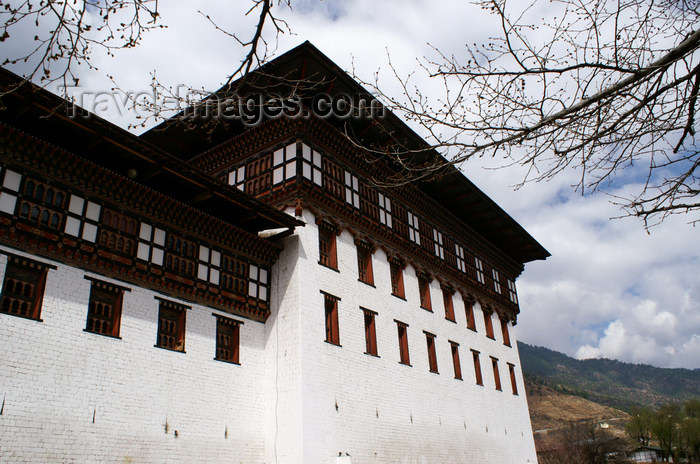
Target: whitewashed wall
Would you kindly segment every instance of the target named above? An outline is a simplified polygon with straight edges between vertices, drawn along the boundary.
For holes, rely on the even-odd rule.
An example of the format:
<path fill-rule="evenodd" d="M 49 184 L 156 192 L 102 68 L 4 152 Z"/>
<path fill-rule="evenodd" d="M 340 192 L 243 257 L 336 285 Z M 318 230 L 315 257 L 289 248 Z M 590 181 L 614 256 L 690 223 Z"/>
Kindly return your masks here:
<path fill-rule="evenodd" d="M 264 324 L 245 319 L 241 329 L 240 366 L 214 360 L 216 321 L 211 308 L 194 305 L 187 311 L 185 353 L 156 348 L 158 305 L 154 292 L 56 263 L 57 269 L 48 272 L 40 322 L 0 313 L 0 401 L 5 401 L 0 422 L 0 463 L 217 463 L 263 463 L 265 438 L 264 423 Z M 120 339 L 84 332 L 90 288 L 86 275 L 119 284 L 132 289 L 124 294 Z M 0 253 L 0 283 L 5 275 L 7 257 Z"/>
<path fill-rule="evenodd" d="M 339 273 L 319 265 L 317 229 L 312 213 L 304 212 L 307 227 L 296 229 L 300 239 L 299 258 L 296 272 L 301 291 L 299 303 L 303 418 L 303 462 L 318 464 L 342 462 L 337 456 L 348 454 L 353 463 L 535 463 L 536 457 L 515 337 L 511 330 L 511 347 L 504 346 L 498 319 L 493 320 L 495 341 L 486 337 L 482 312 L 476 305 L 477 333 L 467 329 L 464 305 L 458 292 L 454 300 L 456 324 L 445 319 L 441 291 L 437 280 L 431 283 L 432 313 L 420 308 L 417 279 L 413 268 L 409 265 L 404 273 L 406 301 L 391 295 L 389 267 L 385 253 L 380 249 L 373 254 L 374 287 L 358 281 L 356 250 L 351 233 L 344 230 L 337 239 Z M 339 297 L 339 323 L 340 347 L 325 342 L 324 304 L 319 289 Z M 377 312 L 376 327 L 379 358 L 365 354 L 364 321 L 361 306 Z M 411 367 L 399 363 L 398 335 L 395 319 L 407 323 Z M 425 331 L 435 334 L 439 374 L 429 373 Z M 459 343 L 463 381 L 454 378 L 449 340 Z M 480 351 L 484 386 L 476 385 L 470 348 Z M 498 357 L 503 392 L 495 389 L 490 356 Z M 511 394 L 508 361 L 516 366 L 519 395 Z"/>
<path fill-rule="evenodd" d="M 417 279 L 411 265 L 404 271 L 405 301 L 391 295 L 388 259 L 382 249 L 373 253 L 374 287 L 358 281 L 356 250 L 352 236 L 345 230 L 337 239 L 339 273 L 319 265 L 317 228 L 313 214 L 304 210 L 306 225 L 282 242 L 284 249 L 272 273 L 271 316 L 264 325 L 242 318 L 240 366 L 214 361 L 216 320 L 211 309 L 194 304 L 187 314 L 185 354 L 156 348 L 158 305 L 156 293 L 53 262 L 59 269 L 49 271 L 42 309 L 43 323 L 0 313 L 0 393 L 5 404 L 0 420 L 0 463 L 266 463 L 270 464 L 407 463 L 536 463 L 535 453 L 514 331 L 510 331 L 513 348 L 504 346 L 498 320 L 493 320 L 496 341 L 486 337 L 481 309 L 476 306 L 477 333 L 467 329 L 462 295 L 454 295 L 456 324 L 445 319 L 439 282 L 431 282 L 432 313 L 420 308 Z M 120 340 L 84 332 L 90 286 L 87 275 L 132 288 L 124 296 Z M 325 342 L 324 304 L 320 289 L 339 297 L 340 347 Z M 376 312 L 378 358 L 365 354 L 363 306 Z M 396 320 L 407 323 L 411 367 L 400 364 Z M 429 372 L 424 330 L 435 334 L 439 374 Z M 463 381 L 454 379 L 449 340 L 459 343 Z M 476 385 L 470 348 L 480 351 L 484 386 Z M 498 357 L 503 391 L 495 391 L 490 356 Z M 519 395 L 512 395 L 507 363 L 516 365 Z M 0 282 L 4 276 L 7 256 L 0 254 Z"/>

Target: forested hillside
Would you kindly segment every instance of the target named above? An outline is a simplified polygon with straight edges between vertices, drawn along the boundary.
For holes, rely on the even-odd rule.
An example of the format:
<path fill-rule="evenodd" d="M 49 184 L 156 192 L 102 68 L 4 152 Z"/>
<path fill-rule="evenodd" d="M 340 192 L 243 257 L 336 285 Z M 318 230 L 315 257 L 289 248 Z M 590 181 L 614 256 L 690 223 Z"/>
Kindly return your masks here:
<path fill-rule="evenodd" d="M 700 397 L 700 370 L 658 368 L 648 365 L 639 365 L 604 359 L 577 360 L 561 353 L 546 348 L 528 345 L 520 342 L 518 344 L 524 374 L 528 383 L 546 385 L 558 391 L 586 398 L 601 404 L 625 410 L 633 406 L 650 406 L 655 407 L 668 402 L 679 402 L 695 397 Z"/>

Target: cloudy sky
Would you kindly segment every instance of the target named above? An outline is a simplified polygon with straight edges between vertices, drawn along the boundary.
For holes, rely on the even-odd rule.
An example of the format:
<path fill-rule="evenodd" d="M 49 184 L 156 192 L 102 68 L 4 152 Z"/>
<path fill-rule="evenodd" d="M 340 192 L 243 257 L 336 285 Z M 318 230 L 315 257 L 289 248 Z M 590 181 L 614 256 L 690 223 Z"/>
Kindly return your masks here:
<path fill-rule="evenodd" d="M 670 218 L 647 234 L 638 219 L 609 219 L 622 213 L 610 201 L 610 195 L 624 195 L 639 190 L 638 177 L 633 172 L 601 192 L 582 195 L 570 187 L 577 182 L 577 172 L 566 172 L 552 182 L 529 184 L 517 191 L 512 188 L 524 175 L 518 167 L 498 170 L 488 169 L 499 163 L 493 160 L 474 160 L 461 167 L 469 178 L 519 221 L 553 256 L 544 262 L 529 263 L 518 283 L 521 308 L 516 337 L 525 342 L 545 346 L 580 358 L 604 357 L 665 367 L 700 368 L 700 231 L 681 216 Z M 279 9 L 293 31 L 279 40 L 277 55 L 308 39 L 343 69 L 351 69 L 368 81 L 379 70 L 383 89 L 388 93 L 399 90 L 387 72 L 387 54 L 401 74 L 416 70 L 416 59 L 433 53 L 429 43 L 447 54 L 463 55 L 465 43 L 484 41 L 495 27 L 488 14 L 464 1 L 446 0 L 435 2 L 412 0 L 302 0 L 293 2 L 293 10 Z M 112 87 L 103 74 L 111 74 L 123 90 L 147 91 L 153 70 L 160 81 L 172 86 L 184 85 L 213 90 L 237 67 L 244 49 L 216 30 L 196 10 L 210 14 L 224 29 L 250 35 L 255 17 L 243 18 L 246 1 L 160 1 L 162 20 L 169 28 L 150 32 L 138 48 L 118 52 L 114 58 L 96 54 L 93 61 L 101 71 L 81 73 L 81 84 L 85 90 L 103 90 Z M 133 114 L 125 114 L 110 107 L 104 116 L 123 127 L 135 121 Z M 417 76 L 423 90 L 430 92 L 434 84 Z M 10 53 L 15 45 L 4 43 L 0 55 Z M 18 33 L 31 37 L 32 29 Z"/>

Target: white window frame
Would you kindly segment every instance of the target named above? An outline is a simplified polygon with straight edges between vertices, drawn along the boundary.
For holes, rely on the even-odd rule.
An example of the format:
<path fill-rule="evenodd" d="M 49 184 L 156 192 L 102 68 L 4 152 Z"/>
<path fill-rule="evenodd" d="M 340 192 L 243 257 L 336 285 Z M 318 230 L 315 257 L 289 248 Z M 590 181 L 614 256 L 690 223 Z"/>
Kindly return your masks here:
<path fill-rule="evenodd" d="M 477 279 L 478 282 L 485 285 L 485 279 L 483 271 L 483 261 L 479 258 L 475 256 L 475 263 Z"/>
<path fill-rule="evenodd" d="M 492 273 L 494 285 L 494 289 L 496 293 L 501 294 L 501 287 L 499 279 L 499 274 L 497 270 L 496 269 L 492 269 Z"/>
<path fill-rule="evenodd" d="M 96 242 L 101 210 L 101 205 L 74 194 L 70 194 L 70 199 L 65 222 L 64 231 L 67 234 L 94 243 Z"/>
<path fill-rule="evenodd" d="M 345 202 L 353 206 L 358 209 L 360 208 L 360 202 L 359 181 L 357 177 L 349 171 L 345 169 L 344 173 L 345 193 Z"/>
<path fill-rule="evenodd" d="M 466 267 L 464 249 L 461 245 L 455 243 L 455 251 L 456 261 L 457 267 L 461 272 L 466 273 Z"/>
<path fill-rule="evenodd" d="M 434 247 L 435 255 L 441 259 L 444 259 L 444 255 L 443 236 L 441 232 L 434 228 L 433 229 Z"/>
<path fill-rule="evenodd" d="M 12 215 L 14 215 L 17 205 L 18 195 L 22 178 L 21 174 L 9 169 L 4 169 L 0 166 L 0 177 L 2 177 L 2 183 L 0 186 L 0 211 Z"/>
<path fill-rule="evenodd" d="M 322 174 L 323 172 L 322 157 L 321 153 L 313 149 L 309 146 L 305 144 L 302 144 L 302 174 L 304 178 L 311 180 L 317 185 L 322 187 L 323 183 L 323 178 Z"/>
<path fill-rule="evenodd" d="M 137 258 L 143 261 L 146 261 L 159 266 L 163 266 L 165 252 L 166 234 L 165 230 L 153 226 L 145 222 L 141 222 L 139 232 L 137 252 Z"/>
<path fill-rule="evenodd" d="M 222 256 L 220 252 L 203 245 L 199 245 L 197 279 L 207 281 L 215 285 L 220 285 L 221 268 Z"/>
<path fill-rule="evenodd" d="M 269 269 L 260 267 L 251 263 L 249 266 L 249 287 L 248 296 L 264 301 L 269 301 L 270 275 Z"/>
<path fill-rule="evenodd" d="M 507 279 L 507 284 L 509 292 L 510 301 L 517 305 L 518 301 L 515 283 L 513 280 Z"/>
<path fill-rule="evenodd" d="M 409 239 L 418 245 L 420 245 L 420 236 L 419 221 L 418 217 L 409 211 L 407 210 Z"/>
<path fill-rule="evenodd" d="M 229 172 L 228 177 L 228 184 L 233 186 L 241 191 L 245 191 L 245 165 L 237 168 Z"/>
<path fill-rule="evenodd" d="M 296 143 L 292 143 L 283 148 L 279 148 L 273 152 L 273 185 L 277 185 L 295 177 L 296 175 Z"/>
<path fill-rule="evenodd" d="M 380 192 L 378 192 L 379 218 L 380 222 L 390 228 L 393 227 L 391 211 L 392 211 L 391 199 L 387 197 Z"/>

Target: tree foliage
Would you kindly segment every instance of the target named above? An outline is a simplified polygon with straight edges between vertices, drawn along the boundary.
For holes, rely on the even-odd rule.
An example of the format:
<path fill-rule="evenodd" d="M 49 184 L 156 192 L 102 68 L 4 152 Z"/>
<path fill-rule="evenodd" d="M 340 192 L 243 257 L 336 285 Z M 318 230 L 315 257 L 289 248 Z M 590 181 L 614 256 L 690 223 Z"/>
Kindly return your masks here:
<path fill-rule="evenodd" d="M 629 436 L 642 446 L 648 446 L 651 438 L 651 428 L 654 415 L 652 410 L 647 407 L 634 407 L 630 412 L 630 419 L 625 428 L 628 435 Z"/>
<path fill-rule="evenodd" d="M 690 463 L 700 463 L 700 399 L 694 398 L 685 402 L 682 406 L 676 403 L 669 403 L 661 406 L 655 412 L 648 408 L 640 408 L 632 412 L 630 420 L 627 424 L 626 429 L 628 436 L 644 446 L 648 446 L 650 438 L 659 444 L 665 459 L 669 458 L 676 462 L 683 460 Z"/>
<path fill-rule="evenodd" d="M 538 454 L 538 461 L 543 464 L 583 464 L 626 463 L 625 443 L 605 429 L 598 427 L 593 422 L 575 422 L 560 430 L 552 432 L 537 446 L 541 450 Z"/>

